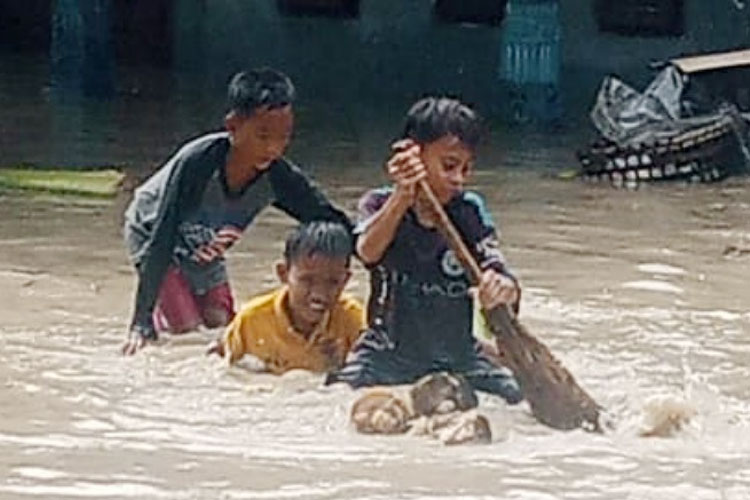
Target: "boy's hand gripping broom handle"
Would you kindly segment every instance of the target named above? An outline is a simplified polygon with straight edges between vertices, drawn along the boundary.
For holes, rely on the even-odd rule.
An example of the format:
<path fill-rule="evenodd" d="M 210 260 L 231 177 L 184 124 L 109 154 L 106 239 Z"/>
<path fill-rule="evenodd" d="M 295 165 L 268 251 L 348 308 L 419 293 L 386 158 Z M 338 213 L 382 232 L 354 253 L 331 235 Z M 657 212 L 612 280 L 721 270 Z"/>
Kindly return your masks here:
<path fill-rule="evenodd" d="M 484 312 L 488 324 L 495 338 L 502 363 L 510 368 L 516 377 L 535 417 L 541 422 L 556 429 L 573 429 L 579 427 L 599 431 L 599 406 L 577 383 L 573 377 L 550 352 L 548 348 L 526 330 L 510 312 L 506 305 Z M 467 271 L 473 284 L 477 284 L 481 281 L 482 271 L 451 220 L 448 216 L 426 180 L 420 180 L 418 186 L 435 215 L 438 229 Z"/>

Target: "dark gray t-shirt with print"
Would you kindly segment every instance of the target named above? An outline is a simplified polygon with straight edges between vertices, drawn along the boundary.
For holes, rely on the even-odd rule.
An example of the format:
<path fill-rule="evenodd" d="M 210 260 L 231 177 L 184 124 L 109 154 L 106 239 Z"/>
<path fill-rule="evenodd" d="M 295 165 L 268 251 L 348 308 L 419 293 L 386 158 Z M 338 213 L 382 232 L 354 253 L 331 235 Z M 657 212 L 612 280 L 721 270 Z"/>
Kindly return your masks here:
<path fill-rule="evenodd" d="M 245 229 L 255 218 L 259 212 L 274 201 L 274 196 L 268 176 L 262 174 L 241 192 L 231 194 L 227 191 L 223 166 L 226 160 L 226 154 L 215 154 L 216 149 L 206 143 L 226 143 L 226 152 L 229 147 L 228 133 L 216 133 L 204 136 L 189 143 L 180 150 L 170 163 L 183 156 L 201 156 L 193 160 L 204 162 L 217 162 L 216 167 L 206 186 L 199 203 L 178 226 L 178 235 L 173 254 L 174 261 L 184 272 L 196 293 L 201 294 L 227 280 L 223 254 L 238 240 Z M 126 237 L 131 258 L 137 264 L 148 240 L 161 203 L 165 195 L 170 169 L 169 164 L 135 190 L 135 196 L 125 215 L 126 221 Z"/>

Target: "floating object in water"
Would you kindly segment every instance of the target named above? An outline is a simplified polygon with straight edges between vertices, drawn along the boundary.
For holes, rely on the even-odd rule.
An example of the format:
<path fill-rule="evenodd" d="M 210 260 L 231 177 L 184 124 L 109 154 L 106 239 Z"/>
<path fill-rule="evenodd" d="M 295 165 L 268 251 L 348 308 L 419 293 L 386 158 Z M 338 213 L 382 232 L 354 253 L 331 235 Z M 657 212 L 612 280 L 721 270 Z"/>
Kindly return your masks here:
<path fill-rule="evenodd" d="M 23 168 L 2 168 L 0 172 L 0 188 L 48 193 L 62 195 L 68 195 L 99 198 L 113 198 L 119 190 L 119 186 L 124 176 L 121 172 L 112 169 L 82 170 L 71 169 L 67 170 L 59 169 Z"/>
<path fill-rule="evenodd" d="M 568 168 L 560 171 L 556 173 L 556 178 L 563 180 L 568 180 L 578 178 L 581 174 L 580 170 L 576 168 Z"/>
<path fill-rule="evenodd" d="M 750 158 L 747 143 L 748 124 L 747 117 L 731 106 L 721 107 L 712 114 L 699 117 L 657 120 L 652 116 L 638 128 L 633 126 L 633 110 L 627 107 L 627 113 L 619 108 L 625 105 L 616 101 L 625 97 L 613 89 L 621 88 L 610 77 L 604 83 L 592 115 L 602 135 L 588 147 L 577 154 L 581 166 L 580 175 L 584 180 L 608 182 L 618 187 L 635 187 L 645 182 L 674 180 L 701 183 L 717 182 L 733 174 L 746 172 Z M 625 129 L 630 135 L 617 135 Z M 623 112 L 624 117 L 619 116 L 618 112 Z M 637 135 L 633 130 L 641 130 Z"/>
<path fill-rule="evenodd" d="M 750 255 L 750 245 L 728 245 L 721 254 L 725 257 L 736 258 L 745 256 Z"/>

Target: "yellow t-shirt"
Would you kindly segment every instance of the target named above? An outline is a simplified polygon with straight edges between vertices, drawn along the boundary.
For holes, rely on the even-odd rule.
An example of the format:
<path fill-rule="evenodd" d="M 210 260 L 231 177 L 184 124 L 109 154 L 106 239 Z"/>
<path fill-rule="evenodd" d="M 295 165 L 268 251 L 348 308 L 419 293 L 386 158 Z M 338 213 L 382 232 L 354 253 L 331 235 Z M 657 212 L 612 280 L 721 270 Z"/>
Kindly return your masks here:
<path fill-rule="evenodd" d="M 283 287 L 275 291 L 251 299 L 235 317 L 227 329 L 223 340 L 225 352 L 232 364 L 246 354 L 251 354 L 263 361 L 269 372 L 280 374 L 292 369 L 303 369 L 319 372 L 327 371 L 342 365 L 347 353 L 365 326 L 365 314 L 362 306 L 356 299 L 343 295 L 317 329 L 307 338 L 293 329 L 284 306 L 287 295 L 287 288 Z"/>

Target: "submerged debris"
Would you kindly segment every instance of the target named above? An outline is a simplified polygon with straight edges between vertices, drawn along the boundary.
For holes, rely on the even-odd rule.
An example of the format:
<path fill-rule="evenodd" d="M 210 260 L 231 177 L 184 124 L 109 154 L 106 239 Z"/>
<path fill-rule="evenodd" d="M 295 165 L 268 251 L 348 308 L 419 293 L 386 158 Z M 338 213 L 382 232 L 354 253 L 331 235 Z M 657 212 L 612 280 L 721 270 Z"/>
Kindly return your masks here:
<path fill-rule="evenodd" d="M 641 94 L 614 76 L 604 78 L 590 117 L 600 137 L 587 148 L 578 152 L 582 178 L 588 180 L 608 182 L 615 186 L 635 187 L 644 182 L 675 180 L 691 182 L 713 182 L 747 170 L 750 159 L 747 118 L 731 103 L 714 104 L 709 110 L 696 110 L 684 93 L 688 83 L 688 75 L 675 65 L 670 63 Z"/>
<path fill-rule="evenodd" d="M 492 434 L 488 419 L 476 411 L 478 401 L 471 387 L 463 377 L 442 372 L 427 375 L 419 380 L 407 390 L 393 388 L 379 387 L 367 390 L 353 405 L 350 418 L 358 432 L 370 434 L 396 434 L 425 435 L 436 439 L 447 445 L 491 442 Z"/>

